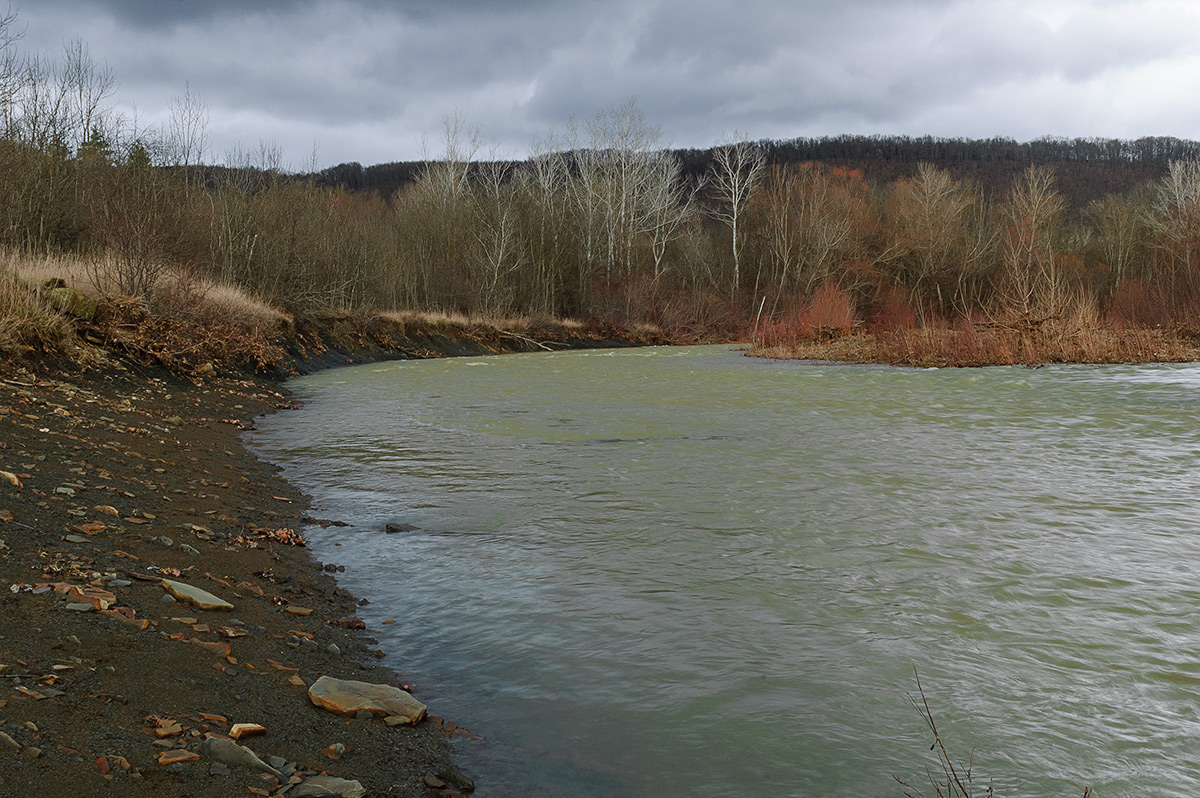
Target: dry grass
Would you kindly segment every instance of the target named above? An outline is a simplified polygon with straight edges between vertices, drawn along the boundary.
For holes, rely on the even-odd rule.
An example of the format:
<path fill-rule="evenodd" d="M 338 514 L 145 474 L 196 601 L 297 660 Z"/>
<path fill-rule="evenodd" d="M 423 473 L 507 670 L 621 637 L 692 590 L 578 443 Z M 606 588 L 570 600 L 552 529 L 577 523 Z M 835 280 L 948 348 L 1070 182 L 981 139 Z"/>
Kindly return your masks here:
<path fill-rule="evenodd" d="M 877 334 L 862 333 L 831 341 L 807 341 L 789 345 L 753 346 L 749 355 L 782 359 L 802 359 L 928 367 L 967 367 L 971 366 L 1056 363 L 1111 363 L 1192 362 L 1200 360 L 1200 348 L 1195 340 L 1172 330 L 1099 328 L 1069 333 L 1051 330 L 1019 330 L 967 323 L 955 328 L 922 328 Z"/>
<path fill-rule="evenodd" d="M 271 335 L 288 332 L 294 324 L 292 316 L 235 286 L 197 279 L 177 270 L 167 270 L 161 274 L 148 298 L 150 311 L 158 315 L 169 315 L 187 318 L 199 323 L 219 323 Z"/>
<path fill-rule="evenodd" d="M 1054 312 L 1034 317 L 1015 313 L 1002 313 L 961 319 L 954 325 L 935 319 L 924 326 L 913 327 L 902 312 L 890 313 L 903 322 L 889 328 L 873 320 L 868 332 L 830 337 L 814 336 L 800 325 L 791 335 L 780 335 L 778 329 L 770 329 L 756 340 L 750 355 L 784 359 L 806 359 L 932 367 L 964 367 L 994 365 L 1073 363 L 1190 362 L 1200 360 L 1197 337 L 1181 327 L 1166 328 L 1130 325 L 1125 319 L 1102 316 L 1089 295 L 1079 294 L 1056 307 Z"/>
<path fill-rule="evenodd" d="M 54 255 L 25 255 L 12 250 L 0 253 L 0 262 L 23 279 L 37 285 L 41 285 L 54 280 L 62 280 L 65 284 L 94 298 L 99 298 L 104 292 L 102 288 L 96 285 L 93 278 L 96 271 L 90 263 L 79 258 Z"/>
<path fill-rule="evenodd" d="M 0 353 L 7 355 L 17 355 L 36 351 L 55 352 L 63 351 L 74 335 L 70 321 L 53 310 L 42 298 L 36 289 L 36 285 L 17 273 L 7 262 L 0 265 Z"/>
<path fill-rule="evenodd" d="M 515 333 L 525 333 L 549 330 L 571 332 L 580 332 L 586 329 L 585 322 L 573 319 L 546 319 L 527 315 L 507 317 L 489 316 L 469 316 L 457 313 L 394 310 L 376 314 L 375 318 L 394 324 L 405 330 L 436 330 L 440 328 L 452 328 L 459 331 L 486 331 L 491 330 Z"/>

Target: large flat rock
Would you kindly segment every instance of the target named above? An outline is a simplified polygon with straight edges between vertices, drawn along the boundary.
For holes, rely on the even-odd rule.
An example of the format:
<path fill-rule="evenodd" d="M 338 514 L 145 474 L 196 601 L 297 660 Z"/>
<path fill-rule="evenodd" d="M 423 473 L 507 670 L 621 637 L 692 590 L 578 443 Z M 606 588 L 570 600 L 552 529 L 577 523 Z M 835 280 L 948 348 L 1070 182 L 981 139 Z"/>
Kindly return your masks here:
<path fill-rule="evenodd" d="M 408 692 L 396 687 L 351 680 L 341 680 L 322 675 L 309 689 L 309 697 L 314 704 L 341 715 L 352 717 L 362 710 L 367 710 L 378 716 L 401 716 L 414 725 L 426 716 L 426 706 L 415 699 Z"/>
<path fill-rule="evenodd" d="M 162 585 L 167 592 L 179 601 L 183 601 L 205 610 L 234 610 L 234 605 L 206 591 L 184 583 L 168 579 L 162 579 Z"/>

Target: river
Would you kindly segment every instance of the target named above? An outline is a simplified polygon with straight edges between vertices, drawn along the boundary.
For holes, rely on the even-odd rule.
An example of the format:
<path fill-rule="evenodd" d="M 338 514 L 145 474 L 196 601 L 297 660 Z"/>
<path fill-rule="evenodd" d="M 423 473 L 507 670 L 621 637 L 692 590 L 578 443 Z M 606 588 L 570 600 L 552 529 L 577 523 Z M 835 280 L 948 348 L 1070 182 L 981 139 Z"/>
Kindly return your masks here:
<path fill-rule="evenodd" d="M 962 370 L 925 370 L 762 361 L 721 346 L 548 353 L 385 363 L 326 371 L 290 382 L 304 408 L 263 418 L 249 443 L 314 498 L 314 513 L 350 526 L 304 529 L 317 558 L 346 566 L 340 583 L 371 602 L 360 610 L 394 668 L 410 676 L 420 699 L 483 738 L 457 743 L 460 761 L 480 782 L 479 796 L 900 796 L 897 775 L 925 789 L 932 737 L 909 701 L 916 667 L 950 754 L 973 762 L 977 788 L 990 778 L 999 796 L 1078 796 L 1088 784 L 1098 797 L 1200 794 L 1200 515 L 1196 508 L 1200 472 L 1200 367 L 1190 365 L 1003 367 Z M 417 529 L 386 535 L 389 521 Z"/>

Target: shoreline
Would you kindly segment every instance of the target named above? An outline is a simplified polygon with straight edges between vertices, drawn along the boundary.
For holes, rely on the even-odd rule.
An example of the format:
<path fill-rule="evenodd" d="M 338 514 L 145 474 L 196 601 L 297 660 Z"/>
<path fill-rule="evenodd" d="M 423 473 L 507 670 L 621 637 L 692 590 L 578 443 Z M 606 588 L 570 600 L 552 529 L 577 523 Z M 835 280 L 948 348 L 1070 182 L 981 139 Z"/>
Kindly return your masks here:
<path fill-rule="evenodd" d="M 0 363 L 0 733 L 0 792 L 36 790 L 41 795 L 310 795 L 323 778 L 346 795 L 424 796 L 466 794 L 474 784 L 452 764 L 451 734 L 468 734 L 435 715 L 412 725 L 365 717 L 348 719 L 313 705 L 307 689 L 321 676 L 404 687 L 398 674 L 377 664 L 382 652 L 354 613 L 358 602 L 303 546 L 292 545 L 305 523 L 338 524 L 309 516 L 307 498 L 244 445 L 241 434 L 258 416 L 297 406 L 282 385 L 288 376 L 336 366 L 389 359 L 527 351 L 548 346 L 521 336 L 358 336 L 326 331 L 289 341 L 288 365 L 262 377 L 233 372 L 186 379 L 100 349 L 87 366 L 46 360 Z M 204 738 L 226 736 L 240 723 L 259 724 L 266 730 L 240 740 L 278 774 L 228 758 L 213 758 Z M 202 588 L 235 606 L 224 612 L 168 602 L 162 577 Z M 645 344 L 637 339 L 594 336 L 561 340 L 558 349 Z"/>

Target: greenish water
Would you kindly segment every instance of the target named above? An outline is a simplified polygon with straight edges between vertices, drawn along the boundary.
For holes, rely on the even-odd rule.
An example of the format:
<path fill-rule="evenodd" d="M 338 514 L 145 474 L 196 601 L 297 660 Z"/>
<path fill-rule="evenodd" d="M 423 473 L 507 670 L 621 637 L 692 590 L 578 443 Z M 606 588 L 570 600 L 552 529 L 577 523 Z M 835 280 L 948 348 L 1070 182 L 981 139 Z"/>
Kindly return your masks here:
<path fill-rule="evenodd" d="M 1098 796 L 1200 795 L 1200 513 L 1199 367 L 1187 365 L 912 370 L 764 362 L 719 347 L 542 354 L 381 364 L 319 373 L 292 383 L 306 407 L 264 419 L 250 442 L 315 499 L 315 514 L 349 521 L 350 527 L 305 530 L 319 559 L 346 565 L 343 584 L 373 602 L 361 610 L 395 667 L 413 676 L 420 699 L 486 739 L 458 747 L 483 796 L 899 796 L 893 775 L 916 780 L 932 762 L 929 736 L 906 698 L 917 667 L 949 747 L 1006 796 L 1077 796 L 1090 784 Z M 412 523 L 418 531 L 387 536 L 386 522 Z"/>

